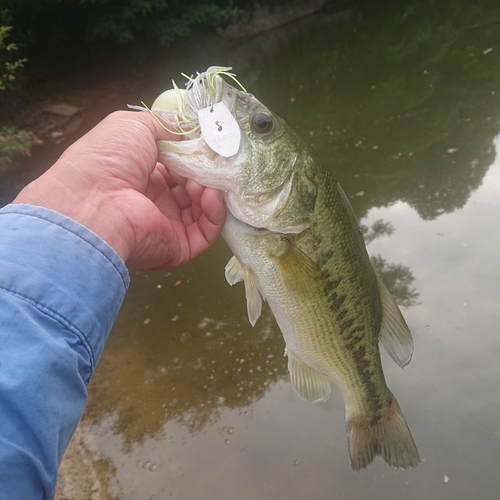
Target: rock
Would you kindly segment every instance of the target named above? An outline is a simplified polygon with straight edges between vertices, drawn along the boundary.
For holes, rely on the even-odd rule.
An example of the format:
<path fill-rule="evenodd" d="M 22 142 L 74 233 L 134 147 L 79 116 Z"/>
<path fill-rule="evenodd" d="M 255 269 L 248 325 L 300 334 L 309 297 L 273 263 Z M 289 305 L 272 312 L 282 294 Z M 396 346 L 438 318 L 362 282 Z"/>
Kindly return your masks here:
<path fill-rule="evenodd" d="M 44 108 L 44 112 L 55 115 L 69 118 L 73 116 L 78 113 L 79 109 L 77 107 L 63 103 L 58 104 L 54 104 Z"/>

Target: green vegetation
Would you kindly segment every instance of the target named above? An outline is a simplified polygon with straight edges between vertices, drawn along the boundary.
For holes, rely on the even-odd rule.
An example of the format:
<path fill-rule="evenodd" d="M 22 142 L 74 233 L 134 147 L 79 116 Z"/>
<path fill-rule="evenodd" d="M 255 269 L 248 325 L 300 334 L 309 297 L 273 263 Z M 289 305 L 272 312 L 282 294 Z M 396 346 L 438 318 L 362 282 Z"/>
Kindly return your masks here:
<path fill-rule="evenodd" d="M 113 57 L 118 54 L 142 60 L 149 55 L 160 53 L 162 48 L 180 39 L 193 35 L 200 38 L 225 28 L 241 19 L 258 5 L 263 4 L 272 9 L 282 6 L 307 4 L 309 0 L 92 0 L 2 0 L 0 11 L 0 25 L 10 26 L 20 53 L 30 59 L 30 79 L 40 74 L 43 80 L 51 70 L 58 71 L 87 63 L 91 60 Z M 346 0 L 329 0 L 334 3 Z"/>
<path fill-rule="evenodd" d="M 12 28 L 12 26 L 0 26 L 0 92 L 12 86 L 12 82 L 14 81 L 17 70 L 23 67 L 27 59 L 23 58 L 15 60 L 12 55 L 17 49 L 17 45 L 14 43 L 7 43 L 7 39 Z"/>
<path fill-rule="evenodd" d="M 10 155 L 18 153 L 29 156 L 32 147 L 41 143 L 33 134 L 27 131 L 18 129 L 17 127 L 11 126 L 7 126 L 0 128 L 0 154 L 6 155 Z"/>
<path fill-rule="evenodd" d="M 232 2 L 223 1 L 183 0 L 128 0 L 124 2 L 118 2 L 114 0 L 106 0 L 99 2 L 92 0 L 80 0 L 81 11 L 88 16 L 89 20 L 86 30 L 86 35 L 91 38 L 109 38 L 122 43 L 133 41 L 140 37 L 145 37 L 157 41 L 161 45 L 166 45 L 175 39 L 189 35 L 193 26 L 198 25 L 206 25 L 217 26 L 226 25 L 238 19 L 243 10 Z"/>
<path fill-rule="evenodd" d="M 225 26 L 237 20 L 245 10 L 253 5 L 253 0 L 66 0 L 4 0 L 4 17 L 9 16 L 17 31 L 16 36 L 26 51 L 33 52 L 41 51 L 50 52 L 57 57 L 80 56 L 79 52 L 85 47 L 92 46 L 93 51 L 106 46 L 137 41 L 148 41 L 160 45 L 166 45 L 178 38 L 189 35 L 194 27 L 214 27 Z"/>
<path fill-rule="evenodd" d="M 0 26 L 0 91 L 5 91 L 11 89 L 16 78 L 16 72 L 23 67 L 27 59 L 23 58 L 17 59 L 11 55 L 18 49 L 15 43 L 7 43 L 7 39 L 12 28 L 11 26 Z M 40 142 L 39 140 L 30 133 L 24 130 L 20 130 L 15 127 L 0 127 L 0 155 L 9 156 L 16 153 L 29 154 L 32 147 Z"/>
<path fill-rule="evenodd" d="M 53 86 L 54 76 L 78 66 L 83 66 L 96 58 L 108 60 L 118 54 L 124 54 L 126 58 L 132 59 L 158 53 L 158 48 L 195 33 L 199 36 L 234 23 L 257 4 L 260 0 L 36 0 L 3 0 L 0 9 L 0 99 L 2 106 L 0 120 L 9 124 L 19 108 L 36 99 Z M 25 131 L 1 128 L 0 153 L 10 156 L 16 152 L 28 152 L 33 143 Z M 273 7 L 290 4 L 290 0 L 273 0 L 264 3 Z M 30 62 L 29 67 L 20 76 L 19 71 L 25 64 L 28 57 Z M 298 3 L 303 3 L 309 0 L 292 0 Z"/>
<path fill-rule="evenodd" d="M 256 4 L 262 3 L 272 8 L 282 5 L 288 6 L 292 3 L 307 3 L 308 0 L 128 0 L 34 0 L 2 0 L 3 6 L 0 10 L 0 24 L 7 20 L 16 28 L 16 38 L 24 50 L 39 55 L 49 53 L 56 58 L 71 56 L 81 58 L 83 49 L 91 47 L 94 52 L 105 47 L 138 41 L 164 46 L 179 38 L 188 36 L 196 29 L 213 29 L 230 25 L 252 10 Z"/>

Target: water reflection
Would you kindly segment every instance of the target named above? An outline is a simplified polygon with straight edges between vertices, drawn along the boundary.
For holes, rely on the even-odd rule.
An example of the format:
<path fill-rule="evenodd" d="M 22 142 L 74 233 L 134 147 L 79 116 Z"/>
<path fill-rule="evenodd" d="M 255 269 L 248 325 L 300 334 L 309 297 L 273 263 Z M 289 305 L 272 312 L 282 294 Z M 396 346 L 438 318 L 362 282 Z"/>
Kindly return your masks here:
<path fill-rule="evenodd" d="M 415 280 L 411 269 L 400 264 L 390 264 L 380 255 L 372 255 L 371 261 L 374 268 L 395 299 L 399 306 L 408 307 L 419 303 L 419 296 L 414 287 L 411 286 Z M 368 245 L 379 237 L 394 235 L 395 229 L 392 223 L 379 219 L 372 223 L 370 227 L 363 225 L 360 226 L 364 234 L 365 243 Z M 370 246 L 367 250 L 370 251 Z"/>
<path fill-rule="evenodd" d="M 263 396 L 270 386 L 286 373 L 286 365 L 283 361 L 283 345 L 279 340 L 281 336 L 270 311 L 266 308 L 255 329 L 249 325 L 243 305 L 243 289 L 229 290 L 228 284 L 215 296 L 209 279 L 202 281 L 193 267 L 163 276 L 134 272 L 130 291 L 123 310 L 106 347 L 105 354 L 92 382 L 90 403 L 85 416 L 96 424 L 109 413 L 114 413 L 113 431 L 123 435 L 126 450 L 133 443 L 142 443 L 145 438 L 160 435 L 164 424 L 170 420 L 187 427 L 191 433 L 199 432 L 205 425 L 216 421 L 222 407 L 237 408 L 248 406 Z M 235 310 L 233 294 L 241 294 L 241 309 Z M 214 281 L 223 280 L 223 265 L 218 265 L 219 276 Z M 204 264 L 209 265 L 211 257 L 207 256 Z"/>
<path fill-rule="evenodd" d="M 390 264 L 380 255 L 373 255 L 371 259 L 374 268 L 396 300 L 399 306 L 408 307 L 417 304 L 419 295 L 412 285 L 415 279 L 410 269 L 400 264 Z"/>
<path fill-rule="evenodd" d="M 368 244 L 377 238 L 386 235 L 390 235 L 394 233 L 394 229 L 393 225 L 389 222 L 385 222 L 381 219 L 376 221 L 372 224 L 370 228 L 361 225 L 361 228 L 364 234 L 364 238 L 367 245 Z"/>
<path fill-rule="evenodd" d="M 365 191 L 365 196 L 353 200 L 360 216 L 372 206 L 386 205 L 397 200 L 407 201 L 426 220 L 463 206 L 473 190 L 477 188 L 495 155 L 490 143 L 499 132 L 497 84 L 500 78 L 499 50 L 490 50 L 498 38 L 499 15 L 492 2 L 481 2 L 475 6 L 451 1 L 441 2 L 438 10 L 433 1 L 400 3 L 392 12 L 360 11 L 366 21 L 360 23 L 356 15 L 343 25 L 331 24 L 327 17 L 315 18 L 282 32 L 281 44 L 274 33 L 273 53 L 252 52 L 248 81 L 258 75 L 258 81 L 249 86 L 255 94 L 282 116 L 304 137 L 309 137 L 320 154 L 333 168 L 347 193 Z"/>

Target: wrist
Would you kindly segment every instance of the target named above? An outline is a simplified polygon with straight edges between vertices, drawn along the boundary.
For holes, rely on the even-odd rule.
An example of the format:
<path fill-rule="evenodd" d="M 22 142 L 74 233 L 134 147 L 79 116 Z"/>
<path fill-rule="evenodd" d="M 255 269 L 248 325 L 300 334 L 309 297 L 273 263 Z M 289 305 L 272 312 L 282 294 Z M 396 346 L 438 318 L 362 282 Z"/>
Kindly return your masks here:
<path fill-rule="evenodd" d="M 26 186 L 12 202 L 14 204 L 20 203 L 44 207 L 67 217 L 84 226 L 105 241 L 125 263 L 128 259 L 132 245 L 133 234 L 127 227 L 125 219 L 119 214 L 114 213 L 111 206 L 112 202 L 86 191 L 86 196 L 79 196 L 79 192 L 59 182 L 57 178 L 48 180 L 44 177 L 47 173 Z"/>

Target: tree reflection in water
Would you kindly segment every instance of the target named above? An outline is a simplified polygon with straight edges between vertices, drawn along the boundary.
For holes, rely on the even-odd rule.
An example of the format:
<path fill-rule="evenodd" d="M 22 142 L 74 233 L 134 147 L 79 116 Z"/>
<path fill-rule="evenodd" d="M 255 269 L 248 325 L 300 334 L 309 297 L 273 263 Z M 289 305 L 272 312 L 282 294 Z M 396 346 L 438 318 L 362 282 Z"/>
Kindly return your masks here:
<path fill-rule="evenodd" d="M 123 435 L 125 451 L 134 443 L 142 443 L 146 437 L 160 437 L 165 423 L 170 420 L 186 426 L 193 435 L 217 419 L 221 408 L 244 408 L 262 397 L 270 386 L 288 375 L 280 332 L 268 308 L 264 308 L 262 316 L 255 327 L 251 327 L 246 316 L 229 316 L 230 303 L 238 293 L 244 294 L 243 289 L 228 289 L 229 294 L 221 300 L 205 298 L 200 311 L 191 309 L 185 315 L 176 310 L 177 303 L 168 302 L 160 309 L 157 298 L 148 303 L 156 288 L 154 275 L 146 276 L 149 286 L 144 283 L 144 276 L 136 275 L 124 308 L 110 337 L 104 354 L 90 386 L 90 399 L 84 418 L 87 423 L 98 425 L 101 420 L 113 415 L 112 431 Z M 184 300 L 189 293 L 177 287 L 175 300 Z M 165 280 L 170 287 L 177 278 L 172 275 Z"/>

